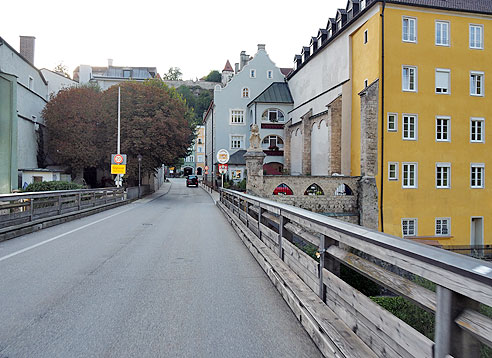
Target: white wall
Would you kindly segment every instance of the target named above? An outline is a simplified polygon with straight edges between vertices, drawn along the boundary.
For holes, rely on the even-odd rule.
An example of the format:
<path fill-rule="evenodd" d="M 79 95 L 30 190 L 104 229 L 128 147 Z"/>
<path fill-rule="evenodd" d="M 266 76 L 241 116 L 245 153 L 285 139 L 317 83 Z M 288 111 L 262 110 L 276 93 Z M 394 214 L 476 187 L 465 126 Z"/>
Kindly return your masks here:
<path fill-rule="evenodd" d="M 299 127 L 297 130 L 292 132 L 291 136 L 291 175 L 301 175 L 302 171 L 302 163 L 303 141 L 302 131 Z"/>
<path fill-rule="evenodd" d="M 325 119 L 319 123 L 315 123 L 312 128 L 311 135 L 311 175 L 318 175 L 316 176 L 328 175 L 329 169 L 329 160 L 327 148 L 330 148 L 329 141 L 329 129 L 326 124 Z"/>
<path fill-rule="evenodd" d="M 68 78 L 49 70 L 45 69 L 41 69 L 41 71 L 48 83 L 48 94 L 50 95 L 58 93 L 61 89 L 76 86 L 78 83 Z"/>

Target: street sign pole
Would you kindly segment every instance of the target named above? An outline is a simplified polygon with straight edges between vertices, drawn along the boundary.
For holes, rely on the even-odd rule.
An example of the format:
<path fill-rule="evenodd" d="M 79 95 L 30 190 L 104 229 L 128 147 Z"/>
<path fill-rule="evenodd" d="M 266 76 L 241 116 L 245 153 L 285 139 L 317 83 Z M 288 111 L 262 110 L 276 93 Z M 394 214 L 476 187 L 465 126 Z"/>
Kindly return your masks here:
<path fill-rule="evenodd" d="M 120 87 L 118 87 L 118 120 L 117 143 L 117 154 L 120 154 Z M 117 187 L 120 187 L 121 185 L 121 175 L 119 174 L 117 174 Z"/>
<path fill-rule="evenodd" d="M 223 189 L 224 185 L 224 174 L 221 174 L 221 186 Z"/>

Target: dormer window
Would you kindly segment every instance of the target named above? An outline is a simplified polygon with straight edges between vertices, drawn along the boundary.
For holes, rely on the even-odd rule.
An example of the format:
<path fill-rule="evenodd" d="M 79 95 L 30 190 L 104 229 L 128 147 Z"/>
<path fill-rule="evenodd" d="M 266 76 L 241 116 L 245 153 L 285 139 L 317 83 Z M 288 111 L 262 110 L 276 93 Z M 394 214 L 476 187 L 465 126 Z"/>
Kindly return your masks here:
<path fill-rule="evenodd" d="M 340 30 L 342 27 L 342 23 L 341 19 L 337 21 L 337 30 Z"/>
<path fill-rule="evenodd" d="M 255 69 L 251 69 L 250 72 L 250 78 L 256 78 L 256 71 Z"/>
<path fill-rule="evenodd" d="M 130 78 L 131 76 L 131 70 L 123 70 L 123 77 L 126 78 Z"/>
<path fill-rule="evenodd" d="M 365 9 L 366 5 L 366 0 L 361 0 L 360 2 L 360 6 L 361 10 Z"/>

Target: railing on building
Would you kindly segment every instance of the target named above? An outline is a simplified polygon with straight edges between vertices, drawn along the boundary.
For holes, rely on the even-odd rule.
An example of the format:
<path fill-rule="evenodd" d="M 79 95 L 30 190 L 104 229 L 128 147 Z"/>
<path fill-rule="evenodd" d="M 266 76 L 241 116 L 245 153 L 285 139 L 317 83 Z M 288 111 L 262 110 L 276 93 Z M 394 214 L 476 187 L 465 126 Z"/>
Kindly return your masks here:
<path fill-rule="evenodd" d="M 125 200 L 124 188 L 102 188 L 100 189 L 93 189 L 71 190 L 43 192 L 33 192 L 13 194 L 0 194 L 0 228 L 26 223 L 35 220 L 96 207 L 102 206 L 109 203 Z"/>
<path fill-rule="evenodd" d="M 283 261 L 326 305 L 347 328 L 345 332 L 335 334 L 334 328 L 338 322 L 327 320 L 317 320 L 319 331 L 336 337 L 331 339 L 334 356 L 352 357 L 356 348 L 343 339 L 343 333 L 356 334 L 365 345 L 370 348 L 376 357 L 480 357 L 480 343 L 492 347 L 492 319 L 478 312 L 480 304 L 492 307 L 492 267 L 490 263 L 396 237 L 326 217 L 306 210 L 229 190 L 221 190 L 220 195 L 221 208 L 226 211 L 236 225 L 253 237 L 259 239 Z M 372 300 L 339 278 L 340 264 L 349 267 L 388 290 L 410 301 L 427 311 L 435 314 L 435 340 L 431 340 L 377 304 Z M 300 249 L 299 245 L 312 244 L 319 248 L 319 263 Z M 436 292 L 417 284 L 411 277 L 419 277 L 436 284 Z M 368 356 L 359 352 L 356 356 Z"/>

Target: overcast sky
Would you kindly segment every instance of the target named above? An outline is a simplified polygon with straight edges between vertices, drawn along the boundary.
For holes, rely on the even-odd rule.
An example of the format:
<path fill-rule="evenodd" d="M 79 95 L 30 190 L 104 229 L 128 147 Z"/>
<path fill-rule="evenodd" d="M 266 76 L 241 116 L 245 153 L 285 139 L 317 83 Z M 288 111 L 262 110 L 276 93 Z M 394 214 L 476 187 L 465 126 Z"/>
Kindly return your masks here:
<path fill-rule="evenodd" d="M 67 66 L 71 75 L 77 65 L 107 66 L 107 59 L 112 57 L 114 66 L 155 66 L 160 74 L 166 73 L 170 66 L 181 68 L 184 79 L 200 78 L 213 69 L 222 70 L 228 58 L 233 65 L 239 60 L 239 54 L 243 49 L 250 55 L 254 55 L 258 43 L 264 43 L 271 59 L 280 67 L 292 67 L 294 55 L 301 52 L 302 46 L 308 45 L 311 37 L 316 35 L 319 28 L 326 26 L 329 17 L 335 17 L 337 8 L 345 8 L 347 0 L 251 0 L 247 1 L 203 0 L 142 0 L 138 1 L 94 0 L 75 1 L 71 0 L 4 0 L 1 7 L 0 36 L 19 51 L 19 35 L 36 36 L 35 65 L 39 68 L 53 69 L 57 64 L 62 63 Z"/>

